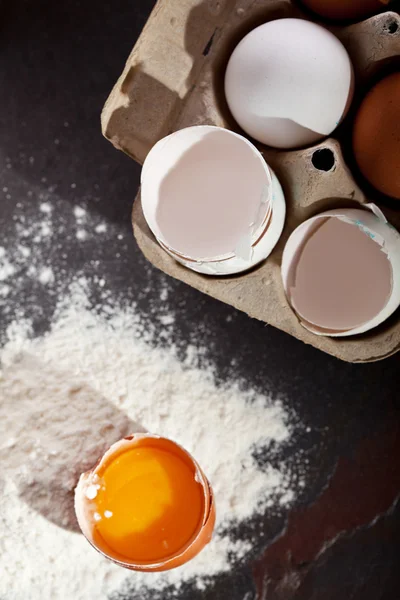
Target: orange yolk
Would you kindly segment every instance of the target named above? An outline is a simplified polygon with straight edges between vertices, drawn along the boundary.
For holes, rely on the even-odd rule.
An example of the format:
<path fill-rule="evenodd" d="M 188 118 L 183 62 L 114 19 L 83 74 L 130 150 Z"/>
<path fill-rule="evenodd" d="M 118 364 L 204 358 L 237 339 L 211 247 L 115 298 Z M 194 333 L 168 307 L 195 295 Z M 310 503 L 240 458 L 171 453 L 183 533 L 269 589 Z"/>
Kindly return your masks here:
<path fill-rule="evenodd" d="M 160 560 L 179 551 L 188 543 L 199 527 L 204 508 L 204 495 L 201 484 L 196 481 L 194 470 L 177 455 L 171 452 L 151 446 L 145 446 L 126 451 L 119 455 L 105 467 L 104 473 L 100 473 L 100 488 L 94 501 L 96 506 L 94 516 L 96 530 L 108 546 L 116 552 L 129 559 L 140 562 Z"/>

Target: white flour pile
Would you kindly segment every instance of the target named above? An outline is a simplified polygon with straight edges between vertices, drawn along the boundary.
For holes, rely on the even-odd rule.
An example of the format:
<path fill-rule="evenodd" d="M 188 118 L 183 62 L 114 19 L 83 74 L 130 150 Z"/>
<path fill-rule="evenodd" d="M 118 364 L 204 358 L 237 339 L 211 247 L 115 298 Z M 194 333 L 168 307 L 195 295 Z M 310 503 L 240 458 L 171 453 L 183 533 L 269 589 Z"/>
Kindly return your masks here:
<path fill-rule="evenodd" d="M 230 570 L 251 551 L 252 539 L 232 539 L 228 527 L 250 518 L 268 507 L 270 511 L 292 502 L 293 494 L 289 469 L 283 464 L 278 468 L 260 467 L 253 457 L 254 452 L 270 444 L 279 449 L 286 444 L 291 434 L 287 414 L 282 403 L 272 396 L 262 396 L 251 390 L 244 393 L 239 384 L 217 385 L 211 368 L 197 367 L 201 349 L 189 348 L 186 361 L 179 361 L 174 348 L 160 349 L 155 344 L 155 331 L 148 330 L 138 311 L 119 309 L 106 299 L 100 314 L 89 308 L 84 279 L 72 285 L 69 297 L 58 307 L 50 332 L 41 338 L 30 340 L 30 322 L 18 320 L 8 331 L 8 342 L 1 352 L 2 374 L 0 385 L 0 553 L 1 560 L 0 597 L 10 600 L 49 598 L 53 600 L 104 600 L 114 592 L 127 588 L 139 591 L 174 585 L 176 590 L 185 582 L 195 580 L 198 587 L 206 585 L 208 577 Z M 128 572 L 103 559 L 74 528 L 72 492 L 79 473 L 91 466 L 107 446 L 136 428 L 146 429 L 177 440 L 195 456 L 210 480 L 215 491 L 218 520 L 213 541 L 199 556 L 187 565 L 166 574 L 140 574 Z M 44 272 L 42 278 L 51 280 L 51 273 Z"/>
<path fill-rule="evenodd" d="M 206 349 L 199 344 L 201 329 L 190 336 L 197 344 L 186 347 L 186 359 L 173 345 L 175 311 L 169 308 L 186 300 L 170 296 L 174 288 L 141 261 L 139 282 L 124 281 L 129 297 L 133 296 L 146 311 L 145 315 L 135 306 L 123 310 L 112 296 L 114 275 L 123 277 L 130 272 L 127 232 L 121 233 L 119 224 L 104 220 L 95 195 L 80 193 L 75 204 L 66 200 L 44 179 L 38 189 L 17 177 L 18 188 L 11 221 L 4 224 L 0 246 L 0 313 L 4 319 L 1 331 L 5 344 L 0 351 L 0 600 L 98 600 L 132 598 L 140 600 L 177 598 L 185 582 L 202 589 L 213 576 L 232 570 L 255 550 L 250 528 L 236 527 L 265 512 L 280 514 L 292 501 L 302 478 L 277 457 L 291 443 L 292 429 L 285 406 L 272 393 L 263 397 L 236 380 L 225 386 L 217 383 Z M 193 453 L 212 483 L 216 498 L 218 522 L 212 543 L 191 563 L 165 574 L 138 574 L 121 569 L 101 557 L 78 532 L 73 509 L 73 490 L 80 473 L 90 468 L 109 445 L 139 427 L 175 439 Z M 53 317 L 49 334 L 35 338 L 32 331 L 50 318 L 58 298 L 64 298 Z M 254 457 L 266 447 L 274 465 L 261 466 Z M 7 201 L 13 200 L 7 184 L 2 189 Z M 253 533 L 260 548 L 260 532 Z M 11 323 L 4 337 L 4 323 Z M 125 259 L 125 271 L 117 272 Z M 78 196 L 76 183 L 70 185 Z M 91 308 L 89 297 L 97 304 Z"/>

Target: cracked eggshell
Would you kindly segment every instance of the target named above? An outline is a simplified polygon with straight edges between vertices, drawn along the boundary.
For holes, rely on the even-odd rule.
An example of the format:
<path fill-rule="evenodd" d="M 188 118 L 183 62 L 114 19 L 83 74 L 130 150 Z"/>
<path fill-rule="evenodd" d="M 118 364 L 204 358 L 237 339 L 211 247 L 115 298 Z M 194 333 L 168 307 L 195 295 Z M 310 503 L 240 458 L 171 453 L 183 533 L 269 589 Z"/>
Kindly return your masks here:
<path fill-rule="evenodd" d="M 309 145 L 331 134 L 345 116 L 353 97 L 353 69 L 348 53 L 340 41 L 331 33 L 317 24 L 299 19 L 288 18 L 271 21 L 258 27 L 245 36 L 235 49 L 228 63 L 225 78 L 225 95 L 232 115 L 245 132 L 260 142 L 276 148 L 292 148 Z"/>
<path fill-rule="evenodd" d="M 302 223 L 290 236 L 285 247 L 282 259 L 281 271 L 284 289 L 289 303 L 304 327 L 317 335 L 323 335 L 331 337 L 344 337 L 363 333 L 379 325 L 392 315 L 400 305 L 400 234 L 386 219 L 383 213 L 374 204 L 364 205 L 369 210 L 351 209 L 337 209 L 324 212 Z M 321 224 L 329 218 L 334 218 L 356 227 L 376 243 L 387 256 L 391 269 L 391 287 L 387 301 L 381 310 L 366 322 L 347 330 L 340 330 L 328 329 L 311 323 L 302 318 L 292 305 L 292 292 L 295 273 L 299 263 L 302 249 Z"/>
<path fill-rule="evenodd" d="M 216 518 L 215 502 L 212 488 L 197 461 L 183 448 L 172 440 L 148 433 L 135 433 L 113 444 L 99 460 L 91 470 L 81 475 L 75 490 L 75 512 L 80 529 L 88 541 L 98 552 L 118 565 L 131 570 L 146 572 L 152 572 L 169 570 L 180 566 L 194 558 L 211 540 Z M 97 485 L 100 489 L 101 481 L 101 475 L 106 465 L 120 454 L 139 444 L 157 445 L 165 450 L 172 451 L 193 466 L 195 480 L 200 483 L 204 492 L 204 505 L 203 516 L 193 537 L 180 551 L 156 563 L 144 562 L 139 564 L 119 554 L 107 545 L 96 529 L 97 514 L 93 503 L 97 494 Z"/>
<path fill-rule="evenodd" d="M 141 195 L 143 212 L 149 227 L 159 243 L 174 259 L 192 270 L 209 275 L 224 275 L 235 274 L 249 269 L 268 257 L 279 239 L 283 228 L 286 210 L 284 195 L 279 181 L 255 146 L 245 138 L 229 130 L 211 126 L 194 126 L 176 132 L 158 142 L 149 153 L 143 166 L 141 181 Z"/>

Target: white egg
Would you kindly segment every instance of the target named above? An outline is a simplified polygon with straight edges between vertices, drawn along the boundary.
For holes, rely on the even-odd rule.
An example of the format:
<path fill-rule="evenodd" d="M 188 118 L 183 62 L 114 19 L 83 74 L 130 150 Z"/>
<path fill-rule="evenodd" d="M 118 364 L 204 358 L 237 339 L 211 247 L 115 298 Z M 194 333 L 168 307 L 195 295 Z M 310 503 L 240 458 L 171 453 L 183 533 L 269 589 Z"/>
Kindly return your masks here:
<path fill-rule="evenodd" d="M 267 145 L 278 148 L 292 148 L 309 145 L 331 134 L 345 115 L 350 105 L 353 93 L 353 69 L 348 53 L 340 41 L 331 33 L 317 24 L 303 20 L 290 18 L 271 21 L 258 27 L 245 36 L 233 52 L 227 67 L 225 79 L 225 92 L 228 105 L 235 120 L 248 135 Z"/>
<path fill-rule="evenodd" d="M 338 209 L 324 212 L 302 223 L 289 237 L 284 250 L 281 269 L 283 284 L 288 301 L 304 327 L 315 334 L 333 337 L 342 337 L 364 333 L 384 322 L 400 306 L 400 233 L 389 224 L 381 211 L 375 205 L 365 205 L 371 211 L 356 209 Z"/>
<path fill-rule="evenodd" d="M 145 219 L 160 245 L 176 260 L 192 270 L 211 275 L 224 275 L 236 273 L 249 269 L 266 258 L 275 246 L 281 234 L 285 218 L 285 202 L 283 192 L 278 180 L 254 145 L 242 136 L 225 129 L 209 126 L 195 126 L 178 131 L 163 139 L 152 148 L 144 163 L 141 178 L 141 200 Z"/>

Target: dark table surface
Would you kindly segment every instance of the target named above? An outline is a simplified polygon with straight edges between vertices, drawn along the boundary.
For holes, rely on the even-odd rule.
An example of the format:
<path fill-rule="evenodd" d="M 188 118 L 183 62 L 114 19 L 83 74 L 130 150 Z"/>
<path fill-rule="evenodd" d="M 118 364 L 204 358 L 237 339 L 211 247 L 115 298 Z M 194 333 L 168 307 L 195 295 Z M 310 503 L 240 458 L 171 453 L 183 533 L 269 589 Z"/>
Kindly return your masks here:
<path fill-rule="evenodd" d="M 255 526 L 283 535 L 257 549 L 258 559 L 216 580 L 204 591 L 185 588 L 180 600 L 279 600 L 384 600 L 400 598 L 400 452 L 400 355 L 371 365 L 351 365 L 340 362 L 183 285 L 171 280 L 170 286 L 177 300 L 176 343 L 185 345 L 201 322 L 205 345 L 222 381 L 228 379 L 232 371 L 230 349 L 236 344 L 235 374 L 262 390 L 264 385 L 285 395 L 301 421 L 311 427 L 311 434 L 297 438 L 290 451 L 308 461 L 307 485 L 296 506 L 278 522 L 270 523 L 267 517 Z M 66 283 L 75 271 L 93 268 L 93 260 L 100 260 L 113 294 L 138 303 L 143 311 L 166 277 L 147 265 L 131 236 L 130 213 L 139 179 L 140 168 L 100 136 L 99 113 L 152 7 L 153 0 L 121 0 L 116 3 L 87 0 L 65 2 L 16 0 L 2 4 L 0 23 L 0 220 L 3 237 L 9 232 L 18 201 L 26 197 L 26 185 L 39 191 L 50 182 L 58 197 L 69 203 L 89 205 L 122 236 L 115 236 L 101 246 L 94 240 L 79 248 L 70 244 L 67 231 L 58 233 L 57 244 L 64 252 L 55 252 L 51 259 L 64 270 Z M 28 277 L 18 298 L 11 296 L 1 307 L 0 335 L 15 317 L 18 306 L 33 317 L 36 334 L 47 330 L 58 298 Z M 141 292 L 151 282 L 147 296 Z"/>

